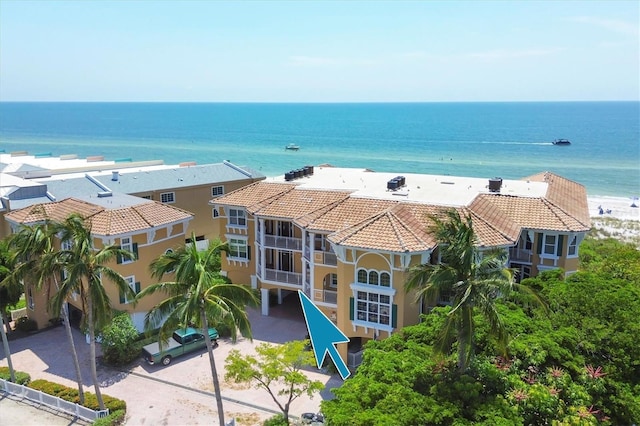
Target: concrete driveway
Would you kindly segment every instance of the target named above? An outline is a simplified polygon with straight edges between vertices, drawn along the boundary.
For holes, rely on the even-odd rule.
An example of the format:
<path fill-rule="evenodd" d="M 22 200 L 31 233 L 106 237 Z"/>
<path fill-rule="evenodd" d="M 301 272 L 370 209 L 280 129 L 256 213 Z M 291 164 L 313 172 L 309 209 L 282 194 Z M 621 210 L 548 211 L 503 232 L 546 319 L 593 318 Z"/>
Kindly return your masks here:
<path fill-rule="evenodd" d="M 140 361 L 120 371 L 99 365 L 98 372 L 102 393 L 125 400 L 127 404 L 127 425 L 182 425 L 217 424 L 217 414 L 210 368 L 206 351 L 175 359 L 170 366 L 150 366 Z M 231 349 L 237 349 L 244 353 L 254 352 L 254 346 L 261 342 L 280 343 L 304 338 L 307 331 L 297 303 L 286 303 L 271 309 L 271 316 L 266 317 L 253 310 L 249 312 L 254 338 L 253 342 L 241 338 L 234 344 L 224 338 L 214 352 L 221 385 L 226 420 L 235 417 L 238 425 L 259 425 L 264 420 L 279 412 L 277 405 L 265 391 L 252 388 L 245 388 L 224 381 L 224 362 Z M 10 342 L 14 368 L 29 373 L 33 379 L 42 378 L 75 387 L 75 379 L 64 327 L 60 326 Z M 338 375 L 331 376 L 311 368 L 306 374 L 325 383 L 327 389 L 313 399 L 303 396 L 292 403 L 290 414 L 296 416 L 304 412 L 318 412 L 322 398 L 331 398 L 330 389 L 343 383 Z M 74 330 L 86 390 L 93 393 L 90 372 L 89 347 L 80 331 Z M 6 358 L 0 347 L 0 365 L 6 366 Z M 2 418 L 1 425 L 8 419 Z"/>

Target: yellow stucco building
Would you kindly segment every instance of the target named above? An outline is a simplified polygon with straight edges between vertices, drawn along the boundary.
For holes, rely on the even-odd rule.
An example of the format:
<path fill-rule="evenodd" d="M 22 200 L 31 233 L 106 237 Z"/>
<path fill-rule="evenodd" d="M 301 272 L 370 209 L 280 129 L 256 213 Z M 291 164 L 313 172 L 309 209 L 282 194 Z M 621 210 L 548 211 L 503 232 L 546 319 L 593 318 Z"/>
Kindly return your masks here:
<path fill-rule="evenodd" d="M 518 270 L 520 279 L 536 275 L 544 269 L 562 268 L 569 274 L 576 271 L 578 264 L 578 246 L 591 227 L 584 186 L 550 173 L 543 173 L 520 180 L 487 179 L 431 175 L 378 173 L 365 169 L 345 169 L 326 166 L 300 168 L 279 177 L 252 184 L 211 200 L 215 213 L 215 230 L 230 244 L 231 252 L 223 258 L 223 270 L 234 283 L 249 283 L 262 294 L 262 315 L 269 315 L 269 298 L 277 296 L 279 303 L 288 294 L 303 291 L 350 339 L 349 344 L 338 344 L 338 351 L 350 367 L 360 364 L 363 344 L 368 340 L 387 337 L 396 330 L 418 322 L 421 306 L 415 302 L 414 295 L 404 291 L 408 268 L 413 265 L 438 261 L 437 243 L 429 231 L 428 215 L 445 208 L 453 208 L 471 216 L 480 248 L 500 248 L 509 252 L 509 266 Z"/>

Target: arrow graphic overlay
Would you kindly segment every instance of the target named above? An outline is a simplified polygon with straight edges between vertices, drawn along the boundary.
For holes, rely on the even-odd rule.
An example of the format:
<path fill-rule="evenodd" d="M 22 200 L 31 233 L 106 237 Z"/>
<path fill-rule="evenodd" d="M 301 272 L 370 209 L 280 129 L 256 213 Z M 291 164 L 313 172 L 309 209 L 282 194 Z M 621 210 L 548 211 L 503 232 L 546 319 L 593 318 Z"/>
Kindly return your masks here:
<path fill-rule="evenodd" d="M 347 343 L 350 339 L 316 306 L 300 289 L 298 292 L 306 322 L 318 368 L 321 367 L 327 354 L 331 357 L 339 373 L 343 380 L 349 377 L 351 373 L 337 351 L 335 344 L 340 343 Z"/>

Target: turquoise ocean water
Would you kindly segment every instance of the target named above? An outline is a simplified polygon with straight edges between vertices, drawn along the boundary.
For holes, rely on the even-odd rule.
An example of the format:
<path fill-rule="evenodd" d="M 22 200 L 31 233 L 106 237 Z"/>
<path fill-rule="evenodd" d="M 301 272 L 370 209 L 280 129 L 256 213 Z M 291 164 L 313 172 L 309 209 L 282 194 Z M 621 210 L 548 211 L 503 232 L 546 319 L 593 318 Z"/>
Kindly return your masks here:
<path fill-rule="evenodd" d="M 4 103 L 0 104 L 0 151 L 26 150 L 33 154 L 51 153 L 57 155 L 76 153 L 80 156 L 104 155 L 106 159 L 163 160 L 168 164 L 194 160 L 200 164 L 227 160 L 259 170 L 267 176 L 280 175 L 293 168 L 328 163 L 336 166 L 369 168 L 378 171 L 459 175 L 481 177 L 521 178 L 541 171 L 552 171 L 584 184 L 589 194 L 628 197 L 640 195 L 640 102 L 426 103 L 337 104 L 167 103 Z M 550 141 L 559 138 L 571 139 L 572 146 L 553 146 Z M 300 151 L 287 151 L 283 148 L 290 143 L 300 145 Z"/>

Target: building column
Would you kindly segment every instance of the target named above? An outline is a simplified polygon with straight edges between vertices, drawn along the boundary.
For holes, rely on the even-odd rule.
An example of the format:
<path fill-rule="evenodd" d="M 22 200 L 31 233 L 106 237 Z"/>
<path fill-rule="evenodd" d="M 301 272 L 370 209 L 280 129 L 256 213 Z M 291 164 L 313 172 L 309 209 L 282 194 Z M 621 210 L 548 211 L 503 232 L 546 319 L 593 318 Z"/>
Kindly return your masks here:
<path fill-rule="evenodd" d="M 278 289 L 277 291 L 278 297 L 278 303 L 280 306 L 283 302 L 283 294 L 282 289 Z"/>
<path fill-rule="evenodd" d="M 257 276 L 255 275 L 251 275 L 250 280 L 251 288 L 255 290 L 257 290 Z"/>
<path fill-rule="evenodd" d="M 269 289 L 265 288 L 261 288 L 261 312 L 263 316 L 268 316 L 269 314 Z"/>

